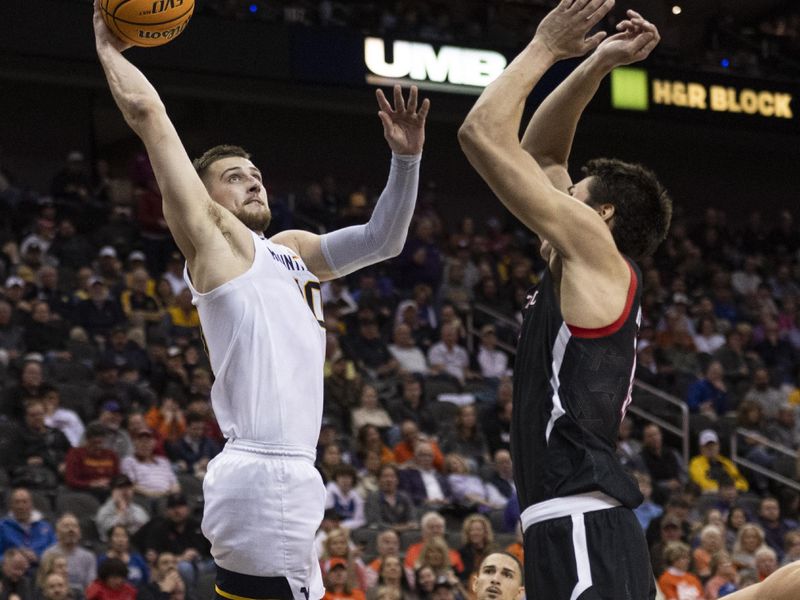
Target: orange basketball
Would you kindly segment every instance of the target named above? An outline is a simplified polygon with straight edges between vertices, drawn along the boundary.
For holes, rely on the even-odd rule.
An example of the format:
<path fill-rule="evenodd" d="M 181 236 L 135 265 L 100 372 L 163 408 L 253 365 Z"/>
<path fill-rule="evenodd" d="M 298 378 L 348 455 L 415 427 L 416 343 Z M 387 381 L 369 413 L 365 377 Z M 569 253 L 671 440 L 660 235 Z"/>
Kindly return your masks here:
<path fill-rule="evenodd" d="M 100 7 L 103 18 L 112 32 L 124 41 L 143 47 L 151 47 L 165 44 L 177 37 L 186 27 L 194 9 L 195 0 L 101 0 Z"/>

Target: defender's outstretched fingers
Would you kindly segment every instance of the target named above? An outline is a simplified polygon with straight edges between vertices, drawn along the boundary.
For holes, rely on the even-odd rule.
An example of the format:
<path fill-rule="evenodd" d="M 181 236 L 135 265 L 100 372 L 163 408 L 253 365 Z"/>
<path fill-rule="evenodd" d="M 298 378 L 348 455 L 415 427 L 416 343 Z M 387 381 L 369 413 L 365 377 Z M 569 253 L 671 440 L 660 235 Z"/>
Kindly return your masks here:
<path fill-rule="evenodd" d="M 424 125 L 426 119 L 430 109 L 430 104 L 431 106 L 430 100 L 426 98 L 422 103 L 419 111 L 417 114 L 423 125 Z"/>
<path fill-rule="evenodd" d="M 408 100 L 407 105 L 407 110 L 413 114 L 415 114 L 417 110 L 418 92 L 417 86 L 411 86 L 410 88 Z"/>
<path fill-rule="evenodd" d="M 382 90 L 377 88 L 376 92 L 376 96 L 379 106 L 380 110 L 388 114 L 395 113 L 391 105 L 386 98 Z"/>
<path fill-rule="evenodd" d="M 569 8 L 570 11 L 575 12 L 580 12 L 584 10 L 588 4 L 595 0 L 575 0 Z"/>
<path fill-rule="evenodd" d="M 615 4 L 615 0 L 598 0 L 592 4 L 597 4 L 597 6 L 586 18 L 587 23 L 592 27 L 593 27 L 605 18 L 605 17 L 613 8 Z"/>
<path fill-rule="evenodd" d="M 649 48 L 648 52 L 654 48 L 657 44 L 658 40 L 656 36 L 653 32 L 644 32 L 637 37 L 636 44 L 634 50 L 637 55 L 642 53 Z"/>
<path fill-rule="evenodd" d="M 637 56 L 639 56 L 643 58 L 649 55 L 649 54 L 658 44 L 659 40 L 657 37 L 653 37 L 650 41 L 646 43 L 643 47 L 636 52 Z"/>
<path fill-rule="evenodd" d="M 402 89 L 400 85 L 394 85 L 394 110 L 397 112 L 405 112 L 406 108 L 404 98 L 403 99 Z"/>

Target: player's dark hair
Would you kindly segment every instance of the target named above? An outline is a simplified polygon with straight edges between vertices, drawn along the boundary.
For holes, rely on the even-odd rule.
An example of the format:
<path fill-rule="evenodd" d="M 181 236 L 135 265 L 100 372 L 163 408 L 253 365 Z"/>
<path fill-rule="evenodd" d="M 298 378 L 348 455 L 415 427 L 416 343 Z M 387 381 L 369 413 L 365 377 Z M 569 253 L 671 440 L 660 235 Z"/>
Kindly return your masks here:
<path fill-rule="evenodd" d="M 615 208 L 611 231 L 618 250 L 636 261 L 651 255 L 665 238 L 670 224 L 672 213 L 672 201 L 664 187 L 660 184 L 653 172 L 641 165 L 628 163 L 615 159 L 600 158 L 589 161 L 582 169 L 586 177 L 594 177 L 589 186 L 589 199 L 587 204 L 593 207 L 597 207 L 603 204 L 612 204 Z"/>
<path fill-rule="evenodd" d="M 210 165 L 219 160 L 230 157 L 238 157 L 250 159 L 251 155 L 240 146 L 230 145 L 218 145 L 204 152 L 202 156 L 193 160 L 193 166 L 200 177 L 203 179 Z"/>

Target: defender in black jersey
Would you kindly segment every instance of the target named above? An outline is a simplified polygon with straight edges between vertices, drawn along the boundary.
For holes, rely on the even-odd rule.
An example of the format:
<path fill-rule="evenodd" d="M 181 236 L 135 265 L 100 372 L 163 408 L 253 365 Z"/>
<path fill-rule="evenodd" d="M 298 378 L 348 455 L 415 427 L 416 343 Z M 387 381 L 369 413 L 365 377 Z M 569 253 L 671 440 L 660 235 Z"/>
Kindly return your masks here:
<path fill-rule="evenodd" d="M 541 21 L 533 41 L 483 93 L 458 133 L 466 156 L 506 206 L 542 239 L 542 255 L 549 264 L 538 287 L 529 291 L 515 365 L 511 444 L 524 533 L 526 595 L 533 600 L 642 600 L 656 596 L 644 535 L 632 511 L 643 499 L 635 482 L 622 468 L 615 454 L 619 426 L 630 400 L 640 319 L 640 273 L 634 261 L 651 254 L 666 235 L 671 215 L 671 201 L 652 173 L 641 166 L 608 159 L 591 160 L 584 169 L 585 177 L 573 185 L 566 167 L 577 122 L 605 75 L 615 67 L 645 59 L 660 40 L 656 28 L 632 10 L 618 26 L 619 33 L 608 38 L 604 32 L 585 37 L 613 6 L 613 0 L 564 0 Z M 517 134 L 525 100 L 544 73 L 557 61 L 596 50 L 538 107 L 520 144 Z"/>

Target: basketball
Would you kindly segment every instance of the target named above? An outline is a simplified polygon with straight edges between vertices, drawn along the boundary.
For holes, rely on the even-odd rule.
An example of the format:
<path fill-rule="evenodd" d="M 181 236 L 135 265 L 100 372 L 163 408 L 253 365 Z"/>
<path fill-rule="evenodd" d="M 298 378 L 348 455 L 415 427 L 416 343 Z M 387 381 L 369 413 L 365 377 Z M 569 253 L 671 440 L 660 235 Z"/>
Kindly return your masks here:
<path fill-rule="evenodd" d="M 101 0 L 100 7 L 105 22 L 114 34 L 124 41 L 142 47 L 152 47 L 166 44 L 178 36 L 186 27 L 193 13 L 195 0 Z"/>

